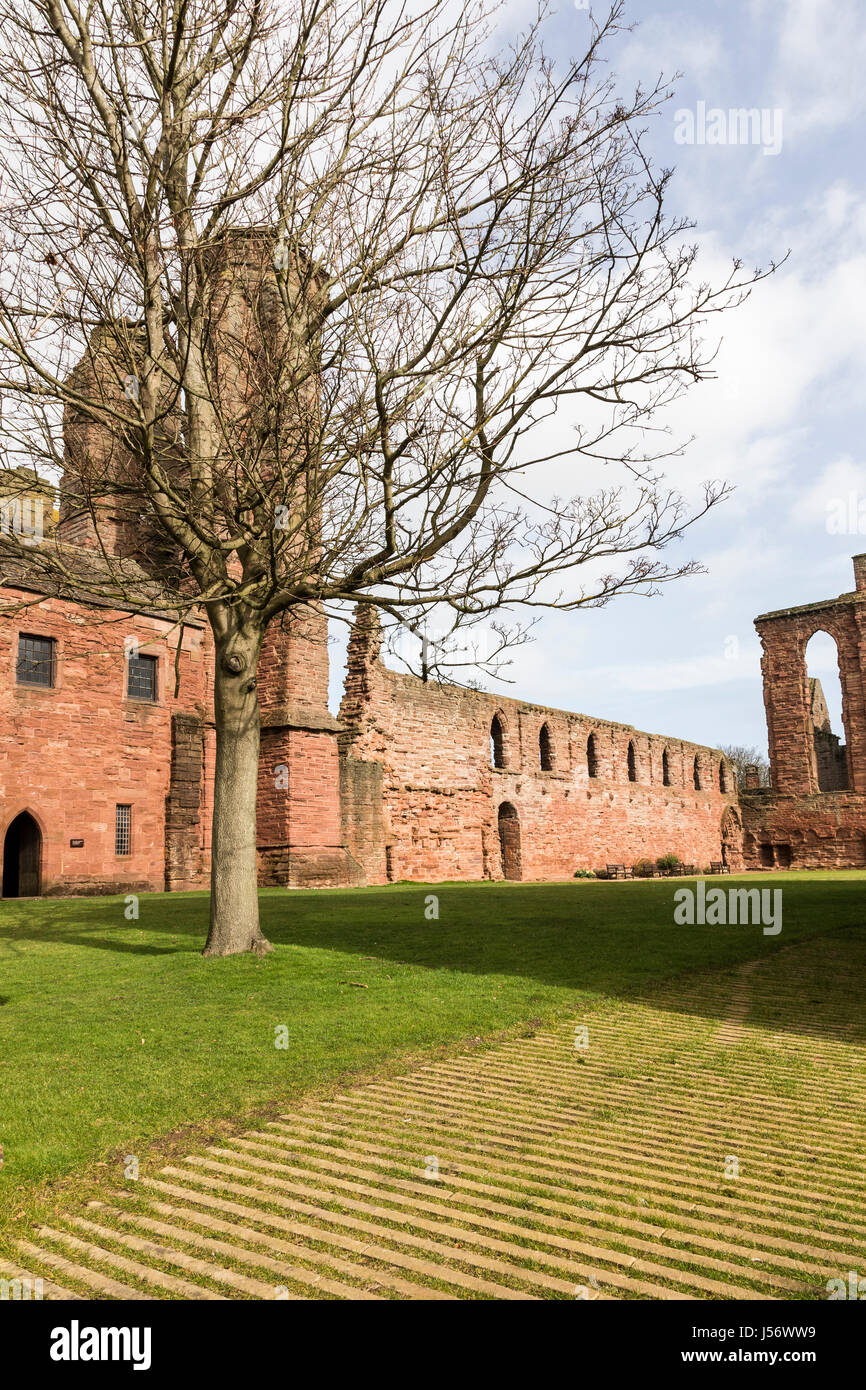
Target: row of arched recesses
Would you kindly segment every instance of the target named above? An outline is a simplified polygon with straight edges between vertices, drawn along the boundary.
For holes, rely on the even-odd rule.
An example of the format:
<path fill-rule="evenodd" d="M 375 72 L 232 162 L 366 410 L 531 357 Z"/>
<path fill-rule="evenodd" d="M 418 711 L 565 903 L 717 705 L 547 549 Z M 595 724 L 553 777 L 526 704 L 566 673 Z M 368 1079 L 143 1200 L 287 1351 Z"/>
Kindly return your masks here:
<path fill-rule="evenodd" d="M 490 731 L 490 760 L 492 768 L 503 769 L 507 766 L 504 726 L 498 714 L 493 716 Z M 538 768 L 542 771 L 554 771 L 553 745 L 549 727 L 546 722 L 540 728 L 538 736 Z"/>
<path fill-rule="evenodd" d="M 490 731 L 490 761 L 493 768 L 502 770 L 508 767 L 504 726 L 499 714 L 493 716 Z M 538 738 L 538 768 L 542 771 L 554 771 L 555 765 L 552 739 L 548 724 L 544 722 L 540 728 Z M 597 736 L 593 731 L 588 736 L 586 747 L 586 769 L 590 780 L 600 777 L 600 761 Z M 626 760 L 627 779 L 631 782 L 639 782 L 637 756 L 634 742 L 630 740 L 627 747 Z M 717 783 L 720 793 L 726 794 L 733 789 L 726 762 L 723 758 L 718 764 Z M 704 777 L 699 756 L 694 757 L 692 772 L 693 785 L 696 790 L 703 790 Z M 662 759 L 662 780 L 664 787 L 673 785 L 669 752 L 664 748 Z"/>
<path fill-rule="evenodd" d="M 2 883 L 2 897 L 9 898 L 38 896 L 41 888 L 42 833 L 37 822 L 29 812 L 23 811 L 11 821 L 6 831 L 3 842 Z"/>

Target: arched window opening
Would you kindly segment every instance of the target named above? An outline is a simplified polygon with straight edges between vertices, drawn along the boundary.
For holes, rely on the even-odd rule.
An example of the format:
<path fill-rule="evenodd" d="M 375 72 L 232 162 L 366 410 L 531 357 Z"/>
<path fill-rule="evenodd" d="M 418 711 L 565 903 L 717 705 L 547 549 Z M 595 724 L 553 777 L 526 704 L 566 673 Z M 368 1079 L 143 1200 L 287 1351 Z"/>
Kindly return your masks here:
<path fill-rule="evenodd" d="M 628 775 L 629 782 L 637 782 L 637 776 L 635 750 L 631 740 L 628 745 L 627 761 Z"/>
<path fill-rule="evenodd" d="M 663 752 L 662 764 L 663 782 L 664 786 L 671 786 L 670 767 L 670 762 L 667 748 Z"/>
<path fill-rule="evenodd" d="M 719 764 L 718 778 L 719 784 L 719 789 L 722 794 L 727 794 L 729 789 L 728 773 L 725 761 L 721 760 Z"/>
<path fill-rule="evenodd" d="M 695 756 L 693 768 L 693 778 L 694 788 L 697 790 L 701 790 L 701 771 L 698 756 Z"/>
<path fill-rule="evenodd" d="M 504 734 L 502 724 L 498 716 L 494 716 L 490 727 L 490 761 L 493 768 L 501 769 L 505 767 L 504 748 Z"/>
<path fill-rule="evenodd" d="M 539 763 L 541 771 L 553 771 L 553 755 L 551 738 L 548 725 L 545 722 L 541 727 L 539 734 Z"/>
<path fill-rule="evenodd" d="M 588 736 L 586 753 L 588 777 L 596 779 L 599 775 L 599 763 L 596 735 L 592 733 Z"/>
<path fill-rule="evenodd" d="M 808 726 L 811 738 L 815 777 L 819 792 L 843 791 L 849 789 L 848 763 L 846 741 L 840 732 L 844 730 L 844 708 L 837 646 L 828 632 L 820 631 L 815 633 L 806 646 L 805 657 L 808 686 Z"/>

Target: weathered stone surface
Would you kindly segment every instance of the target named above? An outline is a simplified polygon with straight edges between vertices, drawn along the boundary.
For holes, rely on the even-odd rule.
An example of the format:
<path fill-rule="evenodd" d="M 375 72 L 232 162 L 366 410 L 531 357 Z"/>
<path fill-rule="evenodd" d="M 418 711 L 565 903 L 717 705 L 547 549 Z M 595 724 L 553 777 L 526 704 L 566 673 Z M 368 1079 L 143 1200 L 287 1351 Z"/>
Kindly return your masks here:
<path fill-rule="evenodd" d="M 381 637 L 374 615 L 362 610 L 351 637 L 345 693 L 339 717 L 348 732 L 342 738 L 347 840 L 370 881 L 502 878 L 505 873 L 529 879 L 569 878 L 577 869 L 673 853 L 701 868 L 722 857 L 722 819 L 736 797 L 735 781 L 718 750 L 640 732 L 631 727 L 448 685 L 429 683 L 387 670 L 379 659 Z M 491 729 L 495 718 L 500 722 L 503 768 L 491 767 Z M 591 735 L 595 745 L 595 776 L 591 776 L 586 752 Z M 629 779 L 629 745 L 633 750 L 634 781 Z"/>
<path fill-rule="evenodd" d="M 769 740 L 772 791 L 750 789 L 742 795 L 745 864 L 750 868 L 770 867 L 827 868 L 862 867 L 866 860 L 866 555 L 854 557 L 855 590 L 836 599 L 763 614 L 755 622 L 764 650 L 762 665 Z M 819 684 L 808 677 L 805 660 L 806 643 L 819 631 L 830 633 L 837 645 L 843 702 L 844 746 L 832 732 Z"/>
<path fill-rule="evenodd" d="M 174 698 L 174 664 L 178 633 L 168 621 L 96 608 L 51 598 L 0 620 L 0 836 L 21 811 L 29 811 L 41 829 L 41 892 L 47 894 L 152 890 L 201 884 L 206 855 L 196 824 L 200 792 L 194 778 L 196 729 L 210 703 L 210 660 L 205 631 L 198 623 L 184 627 L 180 654 L 181 690 Z M 16 682 L 19 632 L 51 637 L 56 641 L 56 675 L 53 689 Z M 127 697 L 124 642 L 135 637 L 141 652 L 157 656 L 157 700 L 150 704 Z M 115 805 L 132 806 L 130 854 L 115 854 Z M 16 594 L 6 589 L 2 598 L 8 603 Z"/>

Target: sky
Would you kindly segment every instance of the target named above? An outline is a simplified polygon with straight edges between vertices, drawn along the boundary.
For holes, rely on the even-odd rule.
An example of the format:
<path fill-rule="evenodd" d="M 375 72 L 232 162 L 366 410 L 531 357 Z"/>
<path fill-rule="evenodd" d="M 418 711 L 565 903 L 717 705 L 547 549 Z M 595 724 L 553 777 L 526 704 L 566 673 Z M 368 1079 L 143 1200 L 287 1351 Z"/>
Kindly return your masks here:
<path fill-rule="evenodd" d="M 695 437 L 682 458 L 672 460 L 665 470 L 672 484 L 692 493 L 704 478 L 725 478 L 734 494 L 687 533 L 680 549 L 707 572 L 666 586 L 658 597 L 621 597 L 600 610 L 545 614 L 530 645 L 515 650 L 505 683 L 483 678 L 484 687 L 521 699 L 631 724 L 644 730 L 713 745 L 740 744 L 766 750 L 759 642 L 752 621 L 762 612 L 828 598 L 853 589 L 851 556 L 866 550 L 866 474 L 863 383 L 866 376 L 866 162 L 863 155 L 866 49 L 864 0 L 632 0 L 627 11 L 637 27 L 608 50 L 610 65 L 625 90 L 679 72 L 674 98 L 648 126 L 648 145 L 657 166 L 675 167 L 667 209 L 695 221 L 702 278 L 717 279 L 736 255 L 750 268 L 791 253 L 777 273 L 756 287 L 748 303 L 716 322 L 722 339 L 716 364 L 717 380 L 694 387 L 665 414 L 676 438 Z M 705 111 L 755 108 L 764 114 L 755 143 L 688 143 Z M 588 14 L 579 0 L 560 4 L 549 24 L 547 42 L 555 52 L 583 53 Z M 809 672 L 822 679 L 835 731 L 842 732 L 837 667 L 833 640 L 818 635 L 809 646 Z M 336 709 L 343 674 L 345 630 L 335 624 L 332 648 L 332 706 Z M 534 7 L 521 0 L 509 0 L 502 29 L 520 28 Z M 567 411 L 556 420 L 567 431 Z"/>

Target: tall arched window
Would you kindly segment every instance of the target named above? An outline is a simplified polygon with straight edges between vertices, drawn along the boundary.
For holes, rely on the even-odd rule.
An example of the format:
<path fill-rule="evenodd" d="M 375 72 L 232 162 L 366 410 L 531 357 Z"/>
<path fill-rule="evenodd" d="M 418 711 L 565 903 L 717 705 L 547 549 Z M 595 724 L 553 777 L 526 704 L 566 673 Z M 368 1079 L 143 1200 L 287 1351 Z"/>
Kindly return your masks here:
<path fill-rule="evenodd" d="M 849 784 L 846 713 L 840 676 L 838 649 L 832 635 L 820 629 L 810 638 L 804 653 L 808 679 L 809 717 L 814 772 L 818 791 L 825 792 L 848 790 Z"/>
<path fill-rule="evenodd" d="M 498 716 L 494 715 L 490 730 L 490 761 L 492 767 L 501 769 L 505 767 L 504 748 L 504 737 L 502 724 Z"/>
<path fill-rule="evenodd" d="M 662 764 L 663 780 L 663 786 L 671 786 L 669 754 L 666 748 L 663 752 Z"/>
<path fill-rule="evenodd" d="M 551 738 L 548 725 L 545 722 L 541 727 L 539 734 L 539 762 L 540 770 L 545 771 L 553 771 L 553 755 Z"/>
<path fill-rule="evenodd" d="M 637 778 L 636 761 L 634 745 L 630 740 L 628 747 L 627 757 L 628 779 L 631 782 L 636 782 Z"/>
<path fill-rule="evenodd" d="M 719 789 L 722 794 L 727 794 L 728 790 L 728 775 L 725 761 L 722 759 L 719 764 Z"/>
<path fill-rule="evenodd" d="M 696 755 L 694 760 L 693 771 L 693 779 L 695 790 L 701 790 L 701 774 L 698 756 Z"/>
<path fill-rule="evenodd" d="M 599 764 L 596 737 L 594 733 L 590 733 L 587 742 L 586 755 L 588 776 L 596 779 L 599 775 Z"/>

